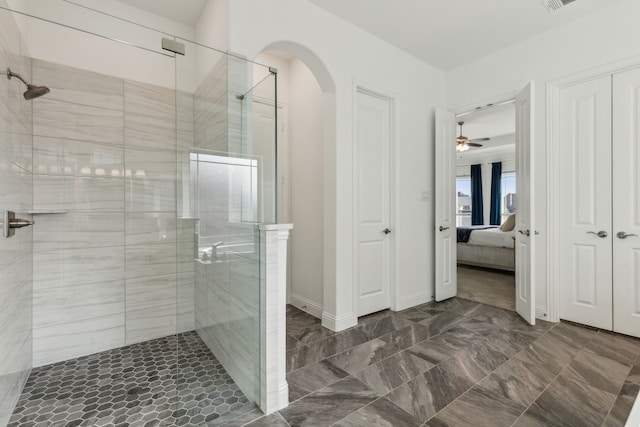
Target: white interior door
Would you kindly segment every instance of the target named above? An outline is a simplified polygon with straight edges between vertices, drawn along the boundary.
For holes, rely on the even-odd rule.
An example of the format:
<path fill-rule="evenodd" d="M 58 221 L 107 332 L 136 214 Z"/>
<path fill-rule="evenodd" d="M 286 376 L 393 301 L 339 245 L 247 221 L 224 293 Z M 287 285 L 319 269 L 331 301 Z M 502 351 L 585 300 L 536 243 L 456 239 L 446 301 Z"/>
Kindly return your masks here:
<path fill-rule="evenodd" d="M 613 148 L 612 152 L 613 172 L 613 248 L 613 331 L 640 337 L 640 236 L 640 183 L 640 172 L 638 168 L 640 164 L 640 68 L 613 75 Z"/>
<path fill-rule="evenodd" d="M 355 259 L 357 267 L 355 272 L 358 296 L 357 301 L 357 315 L 361 316 L 390 307 L 390 241 L 391 237 L 390 210 L 390 158 L 391 136 L 391 103 L 389 99 L 380 97 L 358 90 L 357 97 L 354 162 L 355 198 L 356 237 Z"/>
<path fill-rule="evenodd" d="M 560 89 L 558 118 L 560 179 L 558 184 L 560 217 L 559 226 L 559 256 L 560 318 L 605 329 L 612 330 L 612 297 L 611 172 L 611 76 L 607 76 Z"/>
<path fill-rule="evenodd" d="M 531 179 L 531 163 L 533 159 L 531 145 L 533 138 L 533 83 L 529 83 L 515 98 L 516 125 L 515 143 L 516 147 L 516 187 L 517 201 L 515 254 L 516 278 L 516 312 L 532 325 L 535 323 L 535 292 L 533 276 L 535 269 L 533 268 L 534 240 L 535 233 L 532 218 L 533 220 L 531 201 L 533 183 Z"/>
<path fill-rule="evenodd" d="M 455 159 L 456 119 L 454 114 L 443 110 L 436 110 L 435 171 L 435 301 L 441 301 L 457 295 L 457 259 L 456 205 Z"/>

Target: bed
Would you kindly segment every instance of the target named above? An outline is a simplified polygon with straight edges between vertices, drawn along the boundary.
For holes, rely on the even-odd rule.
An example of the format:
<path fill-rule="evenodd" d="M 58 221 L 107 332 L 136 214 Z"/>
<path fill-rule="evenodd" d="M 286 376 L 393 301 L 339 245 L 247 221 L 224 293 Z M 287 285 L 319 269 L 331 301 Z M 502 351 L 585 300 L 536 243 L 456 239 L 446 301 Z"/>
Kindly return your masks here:
<path fill-rule="evenodd" d="M 476 266 L 509 271 L 515 271 L 515 247 L 514 231 L 501 231 L 498 226 L 490 227 L 458 227 L 457 260 L 458 264 Z"/>

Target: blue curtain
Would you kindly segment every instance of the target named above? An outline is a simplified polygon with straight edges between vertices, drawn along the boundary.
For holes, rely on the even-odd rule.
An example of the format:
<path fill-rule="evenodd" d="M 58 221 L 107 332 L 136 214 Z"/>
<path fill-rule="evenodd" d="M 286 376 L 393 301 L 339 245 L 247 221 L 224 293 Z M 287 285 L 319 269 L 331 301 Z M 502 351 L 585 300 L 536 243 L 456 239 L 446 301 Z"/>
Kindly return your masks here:
<path fill-rule="evenodd" d="M 472 225 L 484 225 L 483 208 L 482 178 L 481 168 L 481 164 L 474 165 L 471 165 L 471 187 L 472 221 Z"/>
<path fill-rule="evenodd" d="M 501 182 L 502 168 L 501 162 L 493 162 L 492 165 L 491 196 L 490 207 L 490 225 L 500 225 L 501 221 Z"/>

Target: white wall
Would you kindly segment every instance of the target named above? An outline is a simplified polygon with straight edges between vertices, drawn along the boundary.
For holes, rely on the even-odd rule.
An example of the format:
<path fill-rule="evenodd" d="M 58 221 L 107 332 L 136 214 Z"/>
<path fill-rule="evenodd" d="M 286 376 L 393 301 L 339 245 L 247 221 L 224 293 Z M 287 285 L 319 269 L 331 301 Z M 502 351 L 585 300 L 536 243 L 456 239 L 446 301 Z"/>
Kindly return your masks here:
<path fill-rule="evenodd" d="M 640 28 L 637 24 L 637 18 L 640 14 L 640 3 L 636 0 L 619 0 L 602 10 L 476 61 L 468 63 L 464 66 L 447 74 L 447 103 L 450 109 L 456 110 L 483 104 L 492 100 L 511 97 L 530 81 L 536 81 L 535 100 L 535 138 L 533 148 L 535 191 L 534 200 L 535 230 L 539 231 L 536 247 L 536 295 L 537 315 L 543 317 L 547 314 L 549 302 L 547 293 L 546 270 L 546 247 L 547 243 L 546 200 L 546 82 L 567 75 L 640 54 Z"/>
<path fill-rule="evenodd" d="M 324 296 L 325 324 L 343 328 L 355 323 L 353 288 L 353 209 L 352 169 L 353 155 L 353 98 L 357 83 L 390 95 L 396 100 L 395 149 L 395 189 L 396 196 L 394 233 L 397 249 L 394 281 L 396 285 L 393 308 L 403 308 L 431 299 L 433 284 L 433 204 L 420 198 L 424 190 L 433 195 L 433 114 L 435 106 L 445 104 L 444 73 L 422 62 L 307 2 L 292 0 L 237 0 L 230 4 L 230 51 L 241 53 L 252 59 L 268 46 L 294 44 L 310 52 L 304 60 L 316 75 L 325 94 L 325 102 L 331 113 L 325 128 L 325 240 Z M 331 79 L 318 72 L 324 67 Z"/>

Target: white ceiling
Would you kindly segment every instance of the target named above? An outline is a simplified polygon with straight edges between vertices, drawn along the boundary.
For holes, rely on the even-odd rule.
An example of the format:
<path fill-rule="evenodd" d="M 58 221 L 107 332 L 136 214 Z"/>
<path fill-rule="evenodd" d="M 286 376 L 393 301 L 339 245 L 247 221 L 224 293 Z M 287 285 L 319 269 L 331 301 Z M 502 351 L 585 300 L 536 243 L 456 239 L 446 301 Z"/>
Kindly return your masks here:
<path fill-rule="evenodd" d="M 137 8 L 181 23 L 193 27 L 196 25 L 203 9 L 209 0 L 119 0 L 125 3 Z"/>
<path fill-rule="evenodd" d="M 500 50 L 587 14 L 608 6 L 618 0 L 577 0 L 551 14 L 543 6 L 540 0 L 312 0 L 308 0 L 316 5 L 438 68 L 447 71 L 460 67 L 466 63 Z"/>
<path fill-rule="evenodd" d="M 503 104 L 473 112 L 457 118 L 460 121 L 464 121 L 463 130 L 463 134 L 470 139 L 483 138 L 488 137 L 492 140 L 479 142 L 484 146 L 480 148 L 475 148 L 469 151 L 477 151 L 514 143 L 515 125 L 515 107 L 513 103 Z M 456 134 L 460 134 L 460 127 L 458 126 Z"/>

